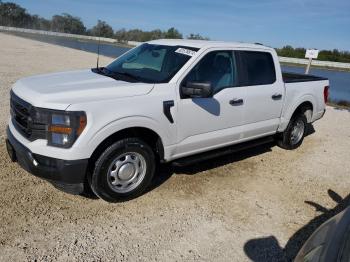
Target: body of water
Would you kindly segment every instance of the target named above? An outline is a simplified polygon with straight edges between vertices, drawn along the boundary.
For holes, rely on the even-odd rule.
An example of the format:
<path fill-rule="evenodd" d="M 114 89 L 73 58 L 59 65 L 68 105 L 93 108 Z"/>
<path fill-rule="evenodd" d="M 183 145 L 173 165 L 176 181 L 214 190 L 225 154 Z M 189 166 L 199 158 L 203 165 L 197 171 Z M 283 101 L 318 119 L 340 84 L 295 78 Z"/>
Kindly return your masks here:
<path fill-rule="evenodd" d="M 11 32 L 10 34 L 48 43 L 76 49 L 94 53 L 97 53 L 98 45 L 97 41 L 72 38 L 63 37 L 47 35 L 33 34 L 29 33 L 15 32 Z M 114 44 L 102 42 L 100 44 L 100 54 L 109 57 L 116 58 L 130 49 L 130 47 Z"/>
<path fill-rule="evenodd" d="M 311 74 L 328 78 L 330 82 L 330 101 L 345 101 L 350 102 L 350 72 L 332 70 L 317 68 L 311 68 L 310 73 Z M 282 65 L 282 70 L 288 72 L 301 73 L 305 73 L 305 67 L 293 66 L 288 66 Z"/>
<path fill-rule="evenodd" d="M 345 101 L 350 102 L 350 72 L 341 71 L 324 69 L 318 68 L 311 68 L 310 73 L 311 74 L 328 78 L 330 82 L 330 101 Z M 16 35 L 53 44 L 59 45 L 67 47 L 90 52 L 97 53 L 97 41 L 87 40 L 89 41 L 70 38 L 60 37 L 54 36 L 42 35 L 23 33 L 15 33 Z M 130 49 L 129 47 L 121 46 L 114 44 L 104 43 L 100 43 L 100 54 L 114 58 L 116 58 Z M 287 72 L 304 73 L 305 71 L 305 66 L 291 66 L 283 65 L 282 70 Z"/>

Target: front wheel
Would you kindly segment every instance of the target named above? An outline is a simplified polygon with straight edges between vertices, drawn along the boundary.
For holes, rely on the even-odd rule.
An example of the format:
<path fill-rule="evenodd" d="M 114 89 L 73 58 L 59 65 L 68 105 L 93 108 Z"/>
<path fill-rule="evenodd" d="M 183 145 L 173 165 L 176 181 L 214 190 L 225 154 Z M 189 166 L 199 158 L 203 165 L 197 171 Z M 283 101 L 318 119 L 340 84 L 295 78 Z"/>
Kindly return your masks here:
<path fill-rule="evenodd" d="M 280 133 L 277 139 L 277 143 L 280 147 L 288 150 L 292 150 L 298 148 L 302 143 L 306 133 L 307 129 L 307 120 L 304 114 L 299 114 L 291 119 L 285 131 L 281 134 Z"/>
<path fill-rule="evenodd" d="M 90 179 L 90 185 L 94 193 L 101 198 L 109 202 L 126 201 L 141 195 L 147 188 L 152 180 L 155 169 L 155 157 L 152 149 L 144 142 L 137 138 L 127 138 L 117 142 L 108 147 L 101 155 L 96 162 L 94 170 Z"/>

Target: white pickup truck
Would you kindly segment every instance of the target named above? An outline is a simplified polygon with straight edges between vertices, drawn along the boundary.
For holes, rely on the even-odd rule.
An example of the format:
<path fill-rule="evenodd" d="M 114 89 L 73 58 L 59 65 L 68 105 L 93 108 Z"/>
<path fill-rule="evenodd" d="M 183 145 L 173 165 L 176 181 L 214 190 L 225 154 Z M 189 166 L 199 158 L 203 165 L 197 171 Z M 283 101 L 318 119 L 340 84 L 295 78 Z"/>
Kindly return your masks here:
<path fill-rule="evenodd" d="M 77 194 L 89 189 L 106 201 L 119 201 L 133 198 L 143 193 L 155 175 L 157 163 L 166 162 L 183 165 L 263 143 L 275 139 L 278 145 L 286 149 L 295 149 L 302 143 L 308 124 L 320 119 L 325 114 L 325 104 L 328 96 L 329 80 L 314 76 L 282 73 L 276 52 L 271 48 L 258 44 L 181 40 L 157 40 L 142 44 L 130 50 L 107 66 L 91 69 L 34 76 L 22 79 L 15 83 L 11 91 L 11 117 L 7 131 L 7 146 L 10 157 L 30 173 L 48 180 L 61 189 Z"/>

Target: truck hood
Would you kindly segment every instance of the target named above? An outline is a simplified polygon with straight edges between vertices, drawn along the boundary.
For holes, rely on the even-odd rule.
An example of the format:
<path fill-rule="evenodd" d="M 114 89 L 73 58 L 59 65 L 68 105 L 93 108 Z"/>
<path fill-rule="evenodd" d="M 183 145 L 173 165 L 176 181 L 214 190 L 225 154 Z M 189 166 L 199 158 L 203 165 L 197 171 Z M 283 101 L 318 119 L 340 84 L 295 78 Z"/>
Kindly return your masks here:
<path fill-rule="evenodd" d="M 155 84 L 137 83 L 132 83 L 121 81 L 108 77 L 94 73 L 90 70 L 80 70 L 78 71 L 74 71 L 55 73 L 40 75 L 24 78 L 16 82 L 12 89 L 15 94 L 24 100 L 37 107 L 65 110 L 69 105 L 79 103 L 102 100 L 144 95 L 150 92 Z"/>

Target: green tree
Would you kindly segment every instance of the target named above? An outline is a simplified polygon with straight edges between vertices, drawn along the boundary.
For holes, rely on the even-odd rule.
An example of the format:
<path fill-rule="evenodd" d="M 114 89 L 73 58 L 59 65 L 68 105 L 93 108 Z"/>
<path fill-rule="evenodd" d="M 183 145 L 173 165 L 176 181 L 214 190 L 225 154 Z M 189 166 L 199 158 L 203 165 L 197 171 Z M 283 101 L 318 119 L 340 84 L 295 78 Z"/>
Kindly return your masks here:
<path fill-rule="evenodd" d="M 191 33 L 188 37 L 187 35 L 187 39 L 198 40 L 209 40 L 209 37 L 205 37 L 200 35 L 201 34 L 195 34 Z"/>
<path fill-rule="evenodd" d="M 183 37 L 181 33 L 176 29 L 173 27 L 169 29 L 167 29 L 169 30 L 164 33 L 164 38 L 171 39 L 182 39 Z"/>
<path fill-rule="evenodd" d="M 322 50 L 319 52 L 318 59 L 316 60 L 327 61 L 332 61 L 339 62 L 350 63 L 350 52 L 348 51 L 339 51 L 338 49 L 334 49 L 332 50 Z M 276 51 L 277 52 L 279 56 L 289 57 L 300 58 L 304 58 L 305 56 L 306 49 L 304 48 L 294 48 L 291 46 L 287 45 L 282 48 L 277 48 Z"/>
<path fill-rule="evenodd" d="M 124 29 L 121 29 L 116 31 L 114 36 L 118 41 L 119 42 L 124 42 L 128 40 L 127 37 L 127 33 L 126 29 L 122 28 Z"/>
<path fill-rule="evenodd" d="M 98 20 L 97 26 L 96 24 L 92 29 L 88 30 L 88 33 L 89 35 L 98 36 L 104 37 L 111 38 L 114 36 L 114 32 L 111 26 L 104 21 Z"/>
<path fill-rule="evenodd" d="M 143 36 L 143 31 L 139 29 L 132 29 L 127 32 L 127 40 L 136 41 L 141 41 L 139 42 L 145 41 L 145 38 Z"/>
<path fill-rule="evenodd" d="M 150 32 L 150 40 L 154 40 L 163 38 L 163 33 L 160 29 L 156 29 Z"/>
<path fill-rule="evenodd" d="M 27 13 L 26 10 L 17 4 L 8 2 L 2 3 L 4 2 L 0 2 L 0 25 L 18 27 L 30 27 L 31 22 L 31 18 L 30 14 Z"/>
<path fill-rule="evenodd" d="M 47 19 L 40 17 L 37 15 L 33 15 L 32 18 L 32 27 L 33 29 L 49 31 L 51 28 L 51 21 Z"/>
<path fill-rule="evenodd" d="M 159 30 L 161 29 L 157 29 L 150 31 L 145 31 L 138 29 L 133 29 L 129 30 L 121 29 L 116 31 L 115 33 L 115 37 L 118 41 L 122 42 L 127 41 L 136 41 L 143 42 L 157 39 L 166 38 L 171 38 L 175 39 L 178 38 L 182 38 L 182 35 L 177 29 L 173 28 L 168 29 L 170 30 L 164 31 Z"/>
<path fill-rule="evenodd" d="M 84 34 L 86 33 L 86 29 L 83 23 L 79 17 L 75 17 L 69 14 L 65 13 L 61 14 L 63 15 L 55 15 L 52 17 L 51 28 L 52 31 L 65 33 L 78 34 Z"/>

